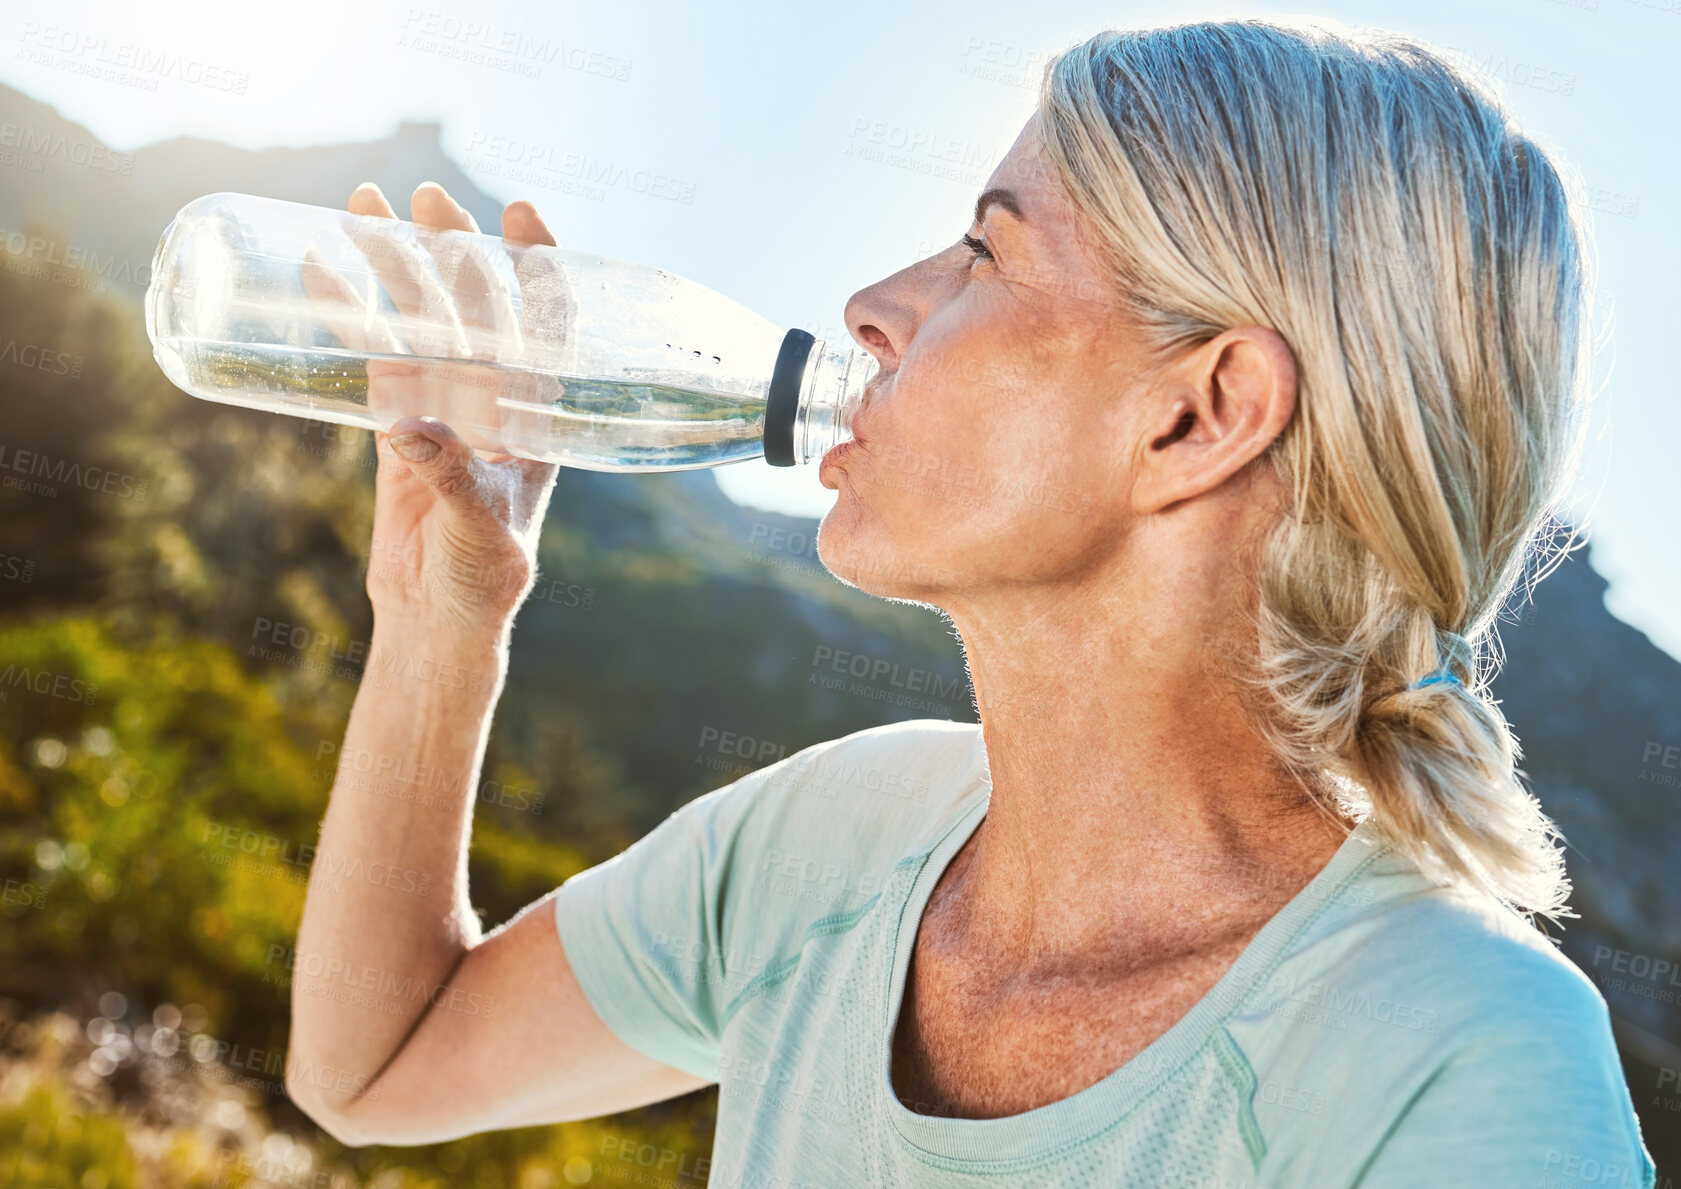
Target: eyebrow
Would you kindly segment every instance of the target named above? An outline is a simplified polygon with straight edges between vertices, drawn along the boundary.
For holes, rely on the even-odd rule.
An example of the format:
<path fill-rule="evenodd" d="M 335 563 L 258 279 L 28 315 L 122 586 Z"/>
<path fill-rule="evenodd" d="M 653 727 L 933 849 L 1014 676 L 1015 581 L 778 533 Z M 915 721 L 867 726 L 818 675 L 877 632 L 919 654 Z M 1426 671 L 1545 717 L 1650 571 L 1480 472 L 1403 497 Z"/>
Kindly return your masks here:
<path fill-rule="evenodd" d="M 1025 222 L 1017 197 L 1011 191 L 1000 188 L 992 188 L 983 192 L 977 200 L 974 213 L 974 223 L 980 224 L 988 207 L 995 203 L 1007 210 L 1017 219 Z"/>

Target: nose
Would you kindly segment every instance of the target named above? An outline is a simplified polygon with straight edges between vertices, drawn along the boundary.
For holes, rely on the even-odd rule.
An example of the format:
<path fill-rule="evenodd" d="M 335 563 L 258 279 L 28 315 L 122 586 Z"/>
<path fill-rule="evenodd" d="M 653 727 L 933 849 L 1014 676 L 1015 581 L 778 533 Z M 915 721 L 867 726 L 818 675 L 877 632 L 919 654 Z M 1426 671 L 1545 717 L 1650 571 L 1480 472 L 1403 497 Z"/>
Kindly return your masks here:
<path fill-rule="evenodd" d="M 909 344 L 937 298 L 931 266 L 941 258 L 937 255 L 904 269 L 853 294 L 845 305 L 844 322 L 855 340 L 878 361 L 883 374 L 896 370 Z"/>

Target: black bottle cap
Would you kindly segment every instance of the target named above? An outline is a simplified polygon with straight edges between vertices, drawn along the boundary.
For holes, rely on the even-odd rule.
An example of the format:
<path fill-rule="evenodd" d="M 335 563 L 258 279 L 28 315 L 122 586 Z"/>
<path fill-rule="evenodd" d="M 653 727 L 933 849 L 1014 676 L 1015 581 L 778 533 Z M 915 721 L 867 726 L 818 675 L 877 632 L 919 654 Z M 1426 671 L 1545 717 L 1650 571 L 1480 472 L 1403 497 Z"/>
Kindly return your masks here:
<path fill-rule="evenodd" d="M 764 425 L 764 458 L 769 465 L 784 467 L 795 465 L 794 435 L 802 377 L 815 337 L 803 329 L 794 328 L 788 331 L 782 343 L 769 388 Z"/>

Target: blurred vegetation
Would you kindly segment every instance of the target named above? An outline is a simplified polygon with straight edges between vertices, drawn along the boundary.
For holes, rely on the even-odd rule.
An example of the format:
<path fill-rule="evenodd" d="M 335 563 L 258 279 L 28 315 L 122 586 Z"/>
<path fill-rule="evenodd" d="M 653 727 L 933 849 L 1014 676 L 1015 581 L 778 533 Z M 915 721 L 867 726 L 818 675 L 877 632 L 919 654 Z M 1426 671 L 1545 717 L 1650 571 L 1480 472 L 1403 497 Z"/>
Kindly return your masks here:
<path fill-rule="evenodd" d="M 372 622 L 361 583 L 373 494 L 369 435 L 197 401 L 172 387 L 153 363 L 137 306 L 79 285 L 80 275 L 47 265 L 38 275 L 0 274 L 0 673 L 0 1184 L 101 1187 L 264 1184 L 545 1186 L 590 1183 L 603 1152 L 641 1143 L 680 1153 L 688 1169 L 709 1157 L 715 1089 L 610 1119 L 492 1134 L 425 1148 L 342 1150 L 285 1099 L 281 1073 L 251 1079 L 229 1053 L 285 1054 L 289 1007 L 288 958 L 302 911 L 307 848 L 315 843 L 357 679 L 354 643 L 367 640 Z M 500 728 L 491 737 L 469 859 L 473 901 L 491 928 L 580 869 L 614 855 L 642 831 L 617 767 L 564 712 L 524 721 L 516 751 Z M 253 645 L 254 625 L 271 621 L 306 626 L 325 647 L 278 651 Z M 254 855 L 223 844 L 252 836 L 263 841 Z"/>

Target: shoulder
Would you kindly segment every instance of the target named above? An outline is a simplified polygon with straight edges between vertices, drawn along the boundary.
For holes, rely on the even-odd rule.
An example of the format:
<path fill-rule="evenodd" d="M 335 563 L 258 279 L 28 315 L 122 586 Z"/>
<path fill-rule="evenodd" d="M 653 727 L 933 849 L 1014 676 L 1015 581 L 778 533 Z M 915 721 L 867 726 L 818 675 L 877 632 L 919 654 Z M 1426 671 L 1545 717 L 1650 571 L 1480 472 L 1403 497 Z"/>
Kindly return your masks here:
<path fill-rule="evenodd" d="M 1344 1134 L 1382 1137 L 1360 1185 L 1491 1184 L 1476 1177 L 1506 1175 L 1521 1164 L 1534 1184 L 1584 1161 L 1631 1171 L 1637 1179 L 1646 1156 L 1604 1001 L 1596 985 L 1547 938 L 1511 910 L 1474 892 L 1432 885 L 1397 856 L 1384 854 L 1346 890 L 1352 898 L 1293 946 L 1233 1019 L 1231 1029 L 1255 1061 L 1261 1078 L 1322 1091 L 1333 1104 Z M 1334 1086 L 1359 1086 L 1358 1094 L 1331 1095 Z M 1347 1156 L 1361 1148 L 1350 1140 Z"/>
<path fill-rule="evenodd" d="M 644 1051 L 691 1072 L 716 1069 L 718 1038 L 744 996 L 790 967 L 814 937 L 840 937 L 881 902 L 892 871 L 953 823 L 985 783 L 979 727 L 920 720 L 876 727 L 815 745 L 686 803 L 618 856 L 569 878 L 555 898 L 555 920 L 570 962 L 595 1007 L 623 1038 L 640 1037 Z"/>
<path fill-rule="evenodd" d="M 1508 908 L 1471 890 L 1430 883 L 1408 859 L 1382 848 L 1330 897 L 1330 901 L 1289 944 L 1262 982 L 1263 1002 L 1290 994 L 1351 1017 L 1405 1007 L 1398 1028 L 1426 1035 L 1436 1047 L 1457 1045 L 1496 1032 L 1557 1033 L 1561 1030 L 1609 1023 L 1606 1004 L 1593 982 L 1547 937 Z"/>
<path fill-rule="evenodd" d="M 1597 986 L 1560 950 L 1559 945 L 1508 908 L 1481 895 L 1457 888 L 1430 886 L 1385 905 L 1372 916 L 1365 940 L 1349 949 L 1347 961 L 1382 976 L 1437 1010 L 1442 1038 L 1456 1044 L 1499 1035 L 1567 1040 L 1572 1036 L 1609 1036 L 1609 1012 Z"/>
<path fill-rule="evenodd" d="M 806 748 L 691 802 L 690 807 L 735 845 L 754 854 L 765 871 L 779 864 L 791 870 L 811 861 L 842 869 L 830 872 L 827 882 L 878 887 L 887 870 L 931 843 L 938 831 L 985 784 L 985 755 L 979 725 L 924 719 L 876 726 Z"/>
<path fill-rule="evenodd" d="M 900 858 L 915 853 L 926 832 L 978 789 L 985 773 L 985 753 L 978 725 L 931 718 L 915 718 L 858 731 L 814 745 L 698 798 L 721 824 L 744 832 L 750 839 L 809 839 L 869 848 L 872 858 Z"/>
<path fill-rule="evenodd" d="M 1426 1079 L 1415 1090 L 1401 1074 L 1401 1088 L 1414 1094 L 1372 1167 L 1371 1185 L 1409 1184 L 1423 1152 L 1439 1153 L 1438 1170 L 1453 1162 L 1478 1185 L 1518 1172 L 1529 1183 L 1650 1185 L 1653 1172 L 1612 1030 L 1609 1009 L 1598 988 L 1552 941 L 1504 906 L 1444 889 L 1396 909 L 1397 944 L 1386 953 L 1405 992 L 1438 1014 L 1438 1046 L 1419 1055 L 1415 1071 Z"/>

